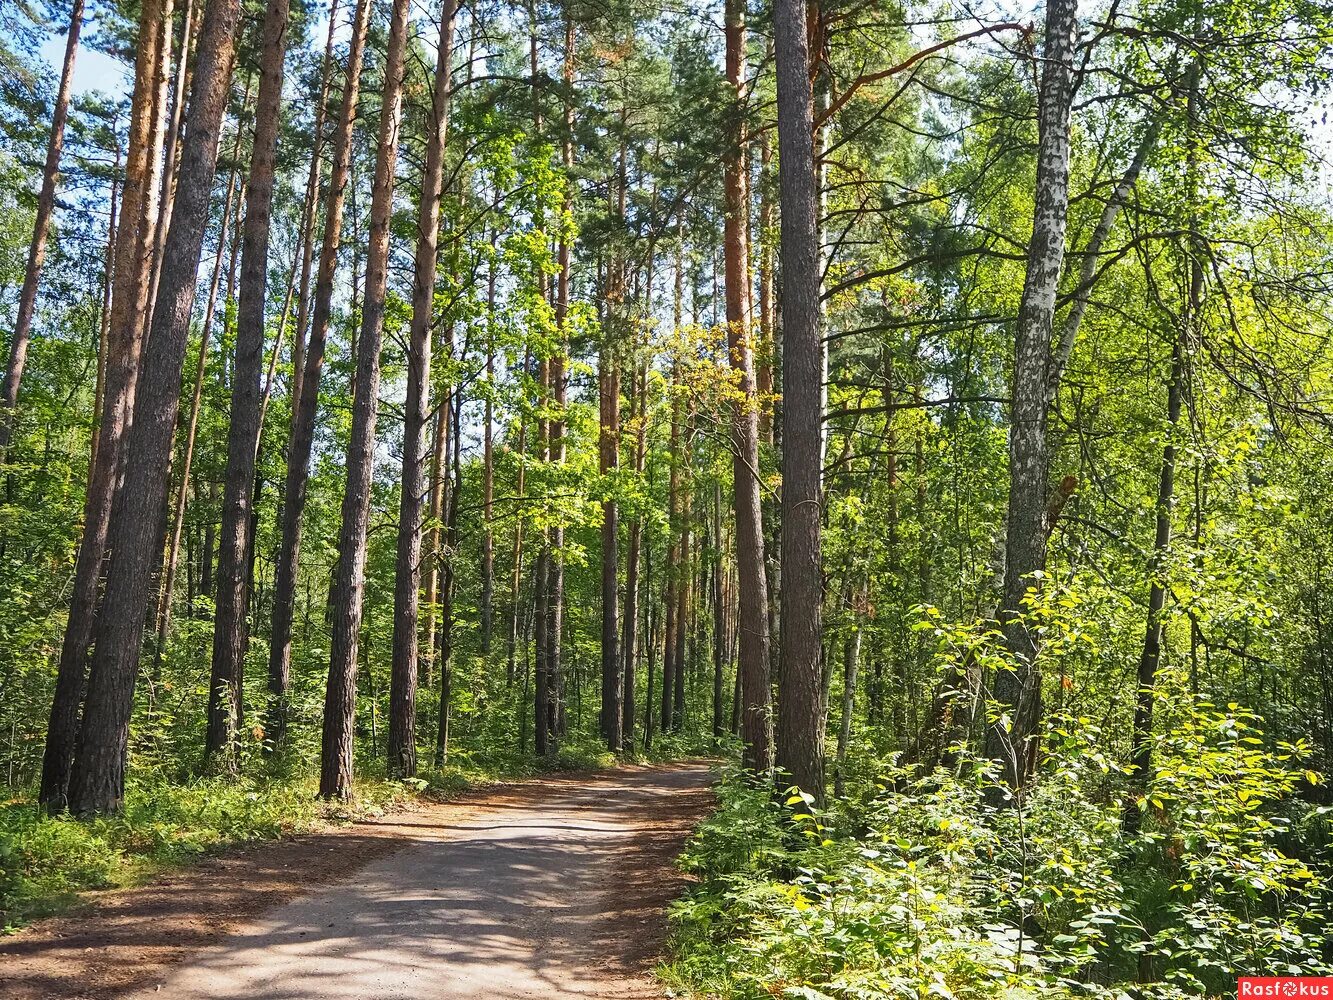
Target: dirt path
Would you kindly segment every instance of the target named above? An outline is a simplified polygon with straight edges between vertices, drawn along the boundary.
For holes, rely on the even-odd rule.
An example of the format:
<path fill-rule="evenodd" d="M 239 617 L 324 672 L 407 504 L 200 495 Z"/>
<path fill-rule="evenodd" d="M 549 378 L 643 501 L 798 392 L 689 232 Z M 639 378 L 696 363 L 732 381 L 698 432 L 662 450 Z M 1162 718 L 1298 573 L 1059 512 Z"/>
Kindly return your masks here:
<path fill-rule="evenodd" d="M 522 783 L 451 805 L 434 806 L 328 834 L 261 846 L 180 873 L 151 887 L 108 894 L 92 911 L 44 922 L 0 945 L 0 995 L 17 1000 L 169 997 L 176 1000 L 393 1000 L 593 997 L 620 1000 L 658 998 L 648 975 L 665 937 L 665 908 L 683 887 L 672 864 L 689 830 L 709 807 L 708 770 L 700 764 L 655 768 L 627 767 L 603 774 Z"/>

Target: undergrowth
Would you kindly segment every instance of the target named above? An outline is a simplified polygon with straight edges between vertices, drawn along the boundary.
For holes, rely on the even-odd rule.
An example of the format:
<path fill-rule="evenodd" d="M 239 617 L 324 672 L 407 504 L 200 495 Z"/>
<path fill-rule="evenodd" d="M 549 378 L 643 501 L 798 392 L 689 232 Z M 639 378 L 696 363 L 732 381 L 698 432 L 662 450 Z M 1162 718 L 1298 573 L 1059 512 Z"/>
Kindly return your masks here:
<path fill-rule="evenodd" d="M 697 885 L 674 909 L 674 957 L 661 974 L 678 995 L 721 1000 L 878 1000 L 934 997 L 967 999 L 1096 997 L 1140 1000 L 1233 995 L 1240 975 L 1319 975 L 1332 966 L 1327 933 L 1333 865 L 1327 810 L 1301 798 L 1321 778 L 1304 768 L 1305 746 L 1267 739 L 1256 717 L 1235 704 L 1220 708 L 1175 692 L 1159 696 L 1165 723 L 1154 747 L 1155 774 L 1142 794 L 1131 794 L 1126 774 L 1103 752 L 1104 736 L 1090 719 L 1055 719 L 1048 733 L 1041 774 L 1017 804 L 989 805 L 990 769 L 975 759 L 922 776 L 862 754 L 861 774 L 845 798 L 822 810 L 794 789 L 777 798 L 734 770 L 723 775 L 718 811 L 698 830 L 682 862 Z M 1139 812 L 1137 832 L 1123 824 L 1126 804 Z"/>

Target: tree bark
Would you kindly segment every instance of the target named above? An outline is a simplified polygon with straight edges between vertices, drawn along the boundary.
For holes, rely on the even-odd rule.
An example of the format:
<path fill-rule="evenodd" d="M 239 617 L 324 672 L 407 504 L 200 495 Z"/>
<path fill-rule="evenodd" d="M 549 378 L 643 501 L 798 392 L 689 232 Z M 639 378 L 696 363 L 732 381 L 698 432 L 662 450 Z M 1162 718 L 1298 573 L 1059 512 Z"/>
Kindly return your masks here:
<path fill-rule="evenodd" d="M 238 200 L 238 167 L 234 165 L 229 177 L 218 235 L 218 248 L 202 325 L 180 482 L 162 575 L 156 622 L 155 672 L 159 670 L 167 648 L 179 554 L 190 490 L 190 481 L 208 354 L 226 247 L 232 221 L 233 199 Z M 242 126 L 238 117 L 232 155 L 235 162 L 239 154 Z M 234 209 L 238 218 L 241 209 L 238 203 Z M 235 234 L 231 238 L 235 244 Z"/>
<path fill-rule="evenodd" d="M 170 0 L 147 0 L 141 6 L 126 163 L 114 257 L 114 279 L 95 460 L 86 491 L 82 537 L 76 561 L 74 581 L 48 725 L 39 799 L 51 812 L 66 808 L 73 757 L 76 745 L 89 646 L 92 642 L 99 588 L 114 495 L 118 488 L 126 436 L 130 428 L 143 338 L 147 288 L 149 243 L 157 214 L 155 158 L 153 152 L 156 63 L 164 57 L 159 47 L 161 19 L 170 16 Z"/>
<path fill-rule="evenodd" d="M 423 470 L 426 454 L 425 434 L 430 405 L 431 340 L 444 157 L 449 121 L 451 60 L 456 0 L 443 0 L 430 118 L 434 125 L 428 135 L 419 207 L 411 322 L 409 330 L 408 372 L 394 597 L 394 614 L 387 768 L 392 777 L 413 777 L 417 766 L 415 737 L 422 514 Z"/>
<path fill-rule="evenodd" d="M 618 505 L 612 496 L 602 501 L 601 551 L 601 733 L 611 751 L 618 754 L 621 750 L 623 719 L 621 663 L 619 641 L 619 615 L 618 596 L 619 574 L 618 536 L 619 526 Z M 600 429 L 599 434 L 599 468 L 607 490 L 615 489 L 610 480 L 617 470 L 620 432 L 619 405 L 619 375 L 614 346 L 610 341 L 613 334 L 608 331 L 601 347 L 599 366 Z M 614 302 L 614 292 L 609 296 L 611 309 L 619 310 L 621 304 Z"/>
<path fill-rule="evenodd" d="M 613 258 L 607 265 L 605 323 L 598 361 L 599 400 L 599 469 L 607 495 L 602 502 L 601 552 L 601 697 L 599 718 L 601 734 L 611 752 L 620 753 L 623 733 L 623 681 L 619 629 L 618 589 L 619 585 L 619 510 L 614 494 L 614 479 L 619 463 L 620 415 L 620 382 L 615 341 L 621 335 L 620 324 L 625 308 L 622 262 Z M 624 191 L 625 179 L 623 174 L 624 150 L 622 145 L 621 154 L 622 173 L 609 184 L 611 213 L 620 212 L 623 220 L 623 201 L 618 201 L 616 191 Z"/>
<path fill-rule="evenodd" d="M 1036 662 L 1037 644 L 1024 619 L 1024 602 L 1028 588 L 1040 583 L 1033 575 L 1044 570 L 1047 556 L 1046 495 L 1048 469 L 1047 398 L 1054 313 L 1064 255 L 1067 218 L 1076 0 L 1050 0 L 1047 5 L 1040 96 L 1034 223 L 1017 326 L 1009 440 L 1010 496 L 1006 527 L 1004 583 L 1000 614 L 1006 645 L 1015 662 L 1012 669 L 999 671 L 994 680 L 994 695 L 1000 717 L 987 728 L 986 751 L 1012 789 L 1021 789 L 1030 773 L 1032 750 L 1041 719 L 1041 678 Z"/>
<path fill-rule="evenodd" d="M 675 643 L 672 703 L 671 707 L 670 728 L 672 732 L 682 732 L 684 725 L 687 664 L 691 662 L 687 654 L 694 608 L 694 568 L 691 550 L 692 540 L 693 501 L 690 486 L 691 473 L 688 467 L 683 470 L 681 501 L 681 529 L 679 549 Z M 691 436 L 687 429 L 681 438 L 685 456 L 689 455 Z"/>
<path fill-rule="evenodd" d="M 357 359 L 357 393 L 353 400 L 353 417 L 346 464 L 346 479 L 332 601 L 333 620 L 321 752 L 320 796 L 327 799 L 348 799 L 352 789 L 354 726 L 359 636 L 363 609 L 366 544 L 369 521 L 380 376 L 380 356 L 387 285 L 390 231 L 401 109 L 409 7 L 408 0 L 394 0 L 385 64 L 379 135 L 372 198 L 365 281 Z"/>
<path fill-rule="evenodd" d="M 547 753 L 554 752 L 562 729 L 561 722 L 562 686 L 561 677 L 564 598 L 564 524 L 558 521 L 551 529 L 547 570 L 546 689 Z M 558 273 L 556 287 L 555 320 L 560 343 L 549 367 L 553 415 L 549 423 L 550 461 L 558 466 L 565 462 L 565 433 L 564 412 L 567 404 L 566 361 L 568 350 L 568 332 L 567 327 L 571 287 L 571 244 L 563 238 L 558 247 Z M 562 78 L 565 88 L 562 164 L 566 178 L 563 209 L 567 213 L 572 210 L 574 105 L 572 99 L 575 75 L 576 35 L 572 16 L 567 10 Z"/>
<path fill-rule="evenodd" d="M 57 91 L 29 251 L 4 380 L 0 385 L 0 466 L 4 465 L 13 430 L 19 388 L 27 356 L 50 223 L 53 213 L 74 69 L 83 20 L 84 0 L 73 0 L 60 80 Z"/>
<path fill-rule="evenodd" d="M 241 715 L 245 657 L 249 637 L 247 621 L 250 575 L 255 472 L 261 423 L 261 383 L 263 366 L 268 254 L 289 13 L 289 0 L 268 0 L 262 30 L 263 48 L 245 216 L 236 341 L 220 541 L 208 721 L 205 749 L 214 770 L 233 772 L 237 769 L 237 734 Z"/>
<path fill-rule="evenodd" d="M 744 217 L 750 211 L 743 153 L 745 134 L 743 114 L 746 37 L 743 0 L 726 0 L 726 74 L 733 93 L 732 123 L 724 166 L 724 195 L 726 206 L 724 229 L 724 258 L 728 351 L 738 381 L 732 423 L 734 502 L 739 590 L 738 599 L 740 632 L 738 668 L 742 689 L 741 730 L 744 767 L 762 774 L 769 773 L 773 764 L 770 667 L 769 596 L 765 562 L 759 471 L 759 434 L 760 402 L 758 398 L 748 310 L 748 251 L 745 245 Z"/>
<path fill-rule="evenodd" d="M 113 290 L 114 266 L 118 224 L 119 176 L 121 149 L 117 141 L 115 153 L 115 164 L 110 190 L 109 211 L 103 283 L 103 293 L 99 324 L 97 367 L 92 413 L 93 417 L 87 475 L 87 482 L 91 484 L 98 462 L 102 407 L 105 396 Z"/>
<path fill-rule="evenodd" d="M 324 352 L 330 319 L 343 214 L 351 165 L 352 143 L 367 27 L 370 13 L 370 0 L 358 0 L 352 31 L 338 127 L 335 133 L 322 248 L 316 281 L 311 329 L 304 351 L 299 390 L 294 402 L 283 503 L 281 539 L 276 559 L 268 670 L 269 707 L 267 727 L 274 745 L 281 747 L 286 741 L 293 622 L 302 527 Z"/>
<path fill-rule="evenodd" d="M 493 521 L 494 513 L 494 415 L 495 349 L 493 331 L 495 320 L 496 282 L 496 267 L 493 259 L 489 271 L 487 297 L 487 349 L 485 367 L 486 391 L 483 416 L 483 495 L 481 573 L 481 653 L 488 666 L 492 651 L 494 622 L 494 574 L 495 570 Z"/>
<path fill-rule="evenodd" d="M 643 527 L 642 519 L 636 516 L 630 524 L 626 562 L 626 581 L 623 626 L 623 683 L 621 700 L 622 716 L 622 744 L 628 751 L 633 749 L 635 724 L 635 697 L 639 607 L 639 570 L 641 558 Z M 647 453 L 647 364 L 645 360 L 637 374 L 637 383 L 632 379 L 634 399 L 633 406 L 635 439 L 634 466 L 636 478 L 642 479 Z"/>
<path fill-rule="evenodd" d="M 864 581 L 854 593 L 851 605 L 848 610 L 853 617 L 849 634 L 845 637 L 843 647 L 843 687 L 840 720 L 836 753 L 835 782 L 835 797 L 842 798 L 844 794 L 846 762 L 851 733 L 851 726 L 859 675 L 859 668 L 862 640 L 862 632 L 859 623 L 867 597 L 868 581 Z"/>
<path fill-rule="evenodd" d="M 436 416 L 433 430 L 430 493 L 430 531 L 426 558 L 429 563 L 426 591 L 427 618 L 425 642 L 425 659 L 424 682 L 429 685 L 433 682 L 433 673 L 436 660 L 436 639 L 439 614 L 439 587 L 441 576 L 441 544 L 445 494 L 448 471 L 447 445 L 451 420 L 450 395 L 446 389 L 443 400 L 436 408 Z M 453 354 L 453 324 L 447 324 L 442 336 L 442 346 L 447 358 Z"/>
<path fill-rule="evenodd" d="M 125 760 L 134 687 L 153 568 L 162 550 L 159 513 L 166 501 L 169 457 L 180 396 L 180 382 L 195 291 L 195 281 L 216 167 L 220 129 L 230 83 L 234 39 L 239 18 L 239 0 L 210 0 L 204 14 L 173 217 L 165 245 L 155 307 L 135 401 L 135 416 L 128 444 L 123 486 L 114 502 L 110 530 L 117 543 L 109 564 L 105 596 L 90 671 L 88 691 L 70 784 L 70 807 L 79 814 L 114 812 L 123 805 Z"/>
<path fill-rule="evenodd" d="M 724 675 L 726 656 L 726 624 L 723 575 L 722 526 L 722 510 L 721 487 L 719 483 L 715 485 L 713 508 L 712 597 L 713 621 L 712 652 L 713 656 L 713 736 L 719 740 L 725 734 Z"/>

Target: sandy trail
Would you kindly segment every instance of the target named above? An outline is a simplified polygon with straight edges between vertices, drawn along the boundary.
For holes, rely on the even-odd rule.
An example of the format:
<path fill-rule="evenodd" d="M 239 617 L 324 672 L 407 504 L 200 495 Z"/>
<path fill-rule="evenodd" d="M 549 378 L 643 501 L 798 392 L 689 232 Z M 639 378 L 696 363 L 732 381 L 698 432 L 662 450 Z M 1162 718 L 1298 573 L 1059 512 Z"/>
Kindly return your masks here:
<path fill-rule="evenodd" d="M 649 974 L 665 936 L 665 906 L 682 888 L 671 863 L 710 801 L 708 769 L 700 764 L 652 768 L 623 768 L 603 774 L 524 784 L 462 805 L 436 807 L 356 827 L 348 849 L 384 830 L 391 842 L 340 881 L 322 880 L 313 872 L 311 890 L 233 921 L 209 946 L 154 960 L 130 976 L 120 963 L 136 961 L 133 948 L 108 946 L 78 953 L 86 966 L 89 952 L 114 981 L 99 987 L 70 967 L 68 979 L 46 967 L 80 946 L 52 928 L 35 928 L 30 948 L 0 945 L 0 993 L 25 997 L 170 997 L 174 1000 L 461 1000 L 581 997 L 633 1000 L 658 998 Z M 337 864 L 338 836 L 322 839 L 318 850 Z M 96 912 L 64 921 L 96 921 Z M 16 994 L 3 986 L 12 971 Z M 151 939 L 151 922 L 139 932 Z"/>

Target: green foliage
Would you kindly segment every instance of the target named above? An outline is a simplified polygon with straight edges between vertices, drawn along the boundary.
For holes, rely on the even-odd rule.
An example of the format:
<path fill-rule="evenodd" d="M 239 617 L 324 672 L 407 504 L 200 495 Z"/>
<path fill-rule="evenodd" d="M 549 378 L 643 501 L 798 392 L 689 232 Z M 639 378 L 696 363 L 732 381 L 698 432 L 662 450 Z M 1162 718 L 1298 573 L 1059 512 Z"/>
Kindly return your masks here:
<path fill-rule="evenodd" d="M 1014 807 L 989 805 L 990 762 L 966 761 L 959 769 L 920 776 L 882 762 L 886 783 L 861 785 L 825 813 L 796 795 L 782 802 L 733 771 L 723 776 L 720 809 L 698 830 L 682 865 L 699 883 L 674 911 L 675 957 L 663 973 L 689 995 L 731 998 L 818 997 L 840 1000 L 918 997 L 1171 997 L 1224 995 L 1239 975 L 1314 974 L 1329 965 L 1324 946 L 1333 866 L 1322 831 L 1325 810 L 1300 803 L 1297 789 L 1320 778 L 1303 767 L 1307 749 L 1265 738 L 1255 716 L 1233 704 L 1224 710 L 1177 693 L 1160 697 L 1173 708 L 1171 723 L 1154 745 L 1155 772 L 1140 800 L 1126 797 L 1126 775 L 1099 750 L 1105 734 L 1089 719 L 1056 719 L 1046 736 L 1047 753 L 1037 780 Z M 1144 811 L 1137 830 L 1124 825 L 1125 808 Z"/>

